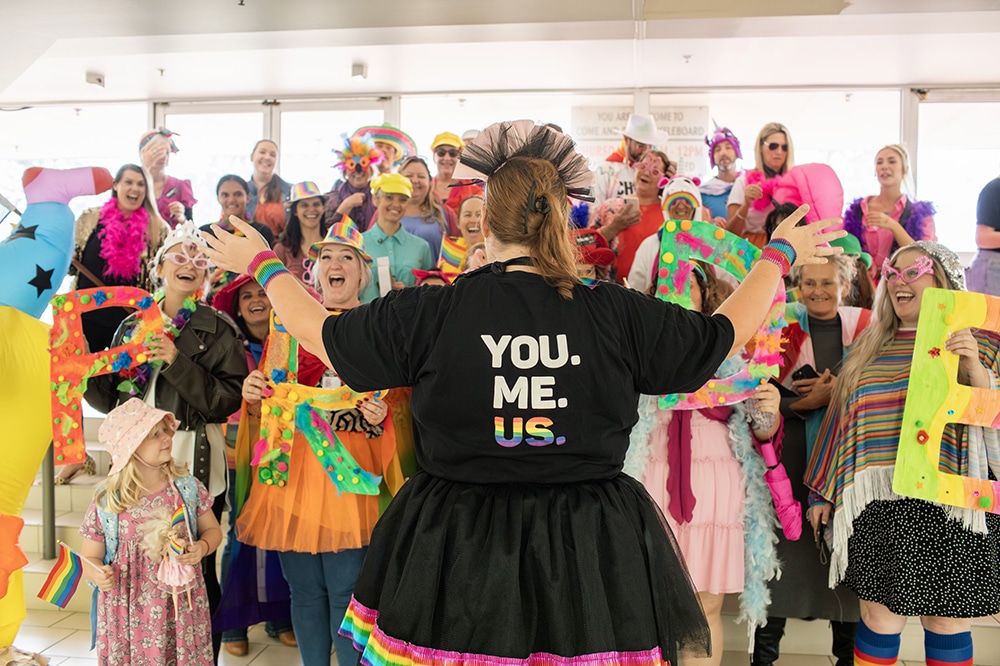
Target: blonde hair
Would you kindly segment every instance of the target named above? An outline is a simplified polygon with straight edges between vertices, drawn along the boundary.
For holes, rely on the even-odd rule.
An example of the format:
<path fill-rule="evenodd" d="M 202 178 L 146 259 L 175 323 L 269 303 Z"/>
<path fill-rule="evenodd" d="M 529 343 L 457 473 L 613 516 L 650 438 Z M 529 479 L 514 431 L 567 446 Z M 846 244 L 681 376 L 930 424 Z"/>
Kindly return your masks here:
<path fill-rule="evenodd" d="M 364 260 L 357 248 L 346 244 L 338 243 L 327 243 L 327 245 L 331 245 L 335 244 L 350 249 L 358 262 L 360 266 L 359 298 L 371 284 L 373 280 L 373 275 L 370 267 Z M 316 267 L 314 264 L 313 271 L 313 286 L 322 297 L 323 291 L 320 276 Z M 319 256 L 323 253 L 321 248 L 314 263 L 318 265 Z"/>
<path fill-rule="evenodd" d="M 903 190 L 908 192 L 911 190 L 910 175 L 909 158 L 907 150 L 900 144 L 888 144 L 877 150 L 874 161 L 877 165 L 878 154 L 886 150 L 890 150 L 894 152 L 899 156 L 902 166 L 902 179 L 901 186 Z"/>
<path fill-rule="evenodd" d="M 576 268 L 577 250 L 570 240 L 567 219 L 567 190 L 556 169 L 550 162 L 538 158 L 516 157 L 509 160 L 496 170 L 488 182 L 484 212 L 489 228 L 499 242 L 525 245 L 535 267 L 549 285 L 555 287 L 563 298 L 571 300 L 574 286 L 580 283 Z"/>
<path fill-rule="evenodd" d="M 855 296 L 855 278 L 858 272 L 857 260 L 852 256 L 841 254 L 828 257 L 828 261 L 835 266 L 835 272 L 840 289 L 843 294 L 840 305 L 845 305 L 846 301 Z M 799 287 L 804 266 L 797 266 L 792 268 L 789 276 L 793 286 Z"/>
<path fill-rule="evenodd" d="M 139 547 L 154 563 L 160 561 L 164 555 L 164 547 L 168 541 L 172 527 L 172 512 L 167 507 L 163 506 L 151 512 L 145 521 L 138 527 L 143 536 Z M 187 541 L 185 534 L 180 536 Z"/>
<path fill-rule="evenodd" d="M 142 476 L 133 455 L 121 470 L 109 476 L 105 482 L 99 486 L 95 493 L 95 502 L 111 513 L 119 513 L 132 507 L 137 506 L 148 491 L 142 483 Z M 186 477 L 188 473 L 186 465 L 178 466 L 172 459 L 160 468 L 164 476 L 170 483 L 177 478 Z M 147 438 L 159 423 L 147 433 Z"/>
<path fill-rule="evenodd" d="M 876 291 L 873 309 L 873 318 L 870 324 L 857 338 L 845 360 L 842 371 L 837 380 L 830 403 L 833 408 L 828 411 L 843 410 L 851 394 L 858 384 L 863 370 L 871 365 L 885 345 L 892 340 L 900 329 L 902 323 L 895 312 L 888 290 L 889 279 L 883 278 Z M 906 252 L 918 252 L 932 259 L 936 286 L 946 288 L 950 285 L 945 270 L 936 259 L 916 246 L 904 246 L 893 255 L 890 265 L 895 266 L 900 255 Z"/>
<path fill-rule="evenodd" d="M 891 150 L 897 153 L 901 160 L 903 173 L 902 174 L 904 179 L 909 175 L 909 158 L 908 153 L 902 145 L 898 144 L 888 144 L 879 149 L 876 153 L 876 160 L 879 153 L 883 152 L 885 150 Z"/>
<path fill-rule="evenodd" d="M 781 169 L 777 172 L 782 175 L 794 166 L 794 149 L 791 135 L 788 129 L 782 124 L 776 122 L 772 122 L 765 125 L 758 134 L 755 146 L 755 154 L 756 164 L 755 169 L 762 172 L 764 171 L 763 145 L 766 138 L 772 134 L 780 132 L 784 134 L 788 148 L 785 161 Z"/>
<path fill-rule="evenodd" d="M 433 181 L 431 178 L 429 167 L 425 161 L 418 156 L 411 156 L 404 159 L 396 173 L 400 173 L 410 165 L 416 163 L 421 165 L 427 171 L 428 179 L 428 189 L 423 201 L 419 202 L 422 218 L 425 222 L 436 221 L 443 233 L 447 234 L 448 230 L 448 223 L 444 209 L 433 192 Z"/>

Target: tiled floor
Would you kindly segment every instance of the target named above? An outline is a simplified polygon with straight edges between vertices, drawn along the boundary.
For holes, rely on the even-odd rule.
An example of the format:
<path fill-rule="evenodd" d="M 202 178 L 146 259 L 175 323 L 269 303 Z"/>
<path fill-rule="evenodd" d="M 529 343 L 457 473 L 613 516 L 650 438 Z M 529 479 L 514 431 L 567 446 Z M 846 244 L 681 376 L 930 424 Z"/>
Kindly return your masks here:
<path fill-rule="evenodd" d="M 97 662 L 90 650 L 90 628 L 88 614 L 56 610 L 46 611 L 29 609 L 16 641 L 17 648 L 41 653 L 51 658 L 51 666 L 96 666 Z M 279 644 L 265 633 L 261 624 L 249 630 L 250 652 L 246 657 L 234 657 L 223 651 L 219 661 L 222 666 L 294 666 L 301 663 L 297 651 Z M 780 666 L 833 666 L 835 661 L 831 657 L 799 654 L 784 654 L 776 664 Z M 748 666 L 748 655 L 740 650 L 729 650 L 724 653 L 721 666 Z M 977 663 L 989 664 L 996 663 L 997 654 L 989 655 L 996 645 L 984 645 L 981 640 L 977 642 Z M 911 631 L 909 626 L 904 636 L 904 643 L 920 642 L 920 634 Z M 902 666 L 923 666 L 924 661 L 899 661 Z M 994 617 L 977 621 L 983 625 L 989 621 L 998 622 Z M 336 664 L 335 658 L 331 656 L 331 664 Z"/>
<path fill-rule="evenodd" d="M 90 649 L 91 634 L 89 616 L 85 614 L 57 610 L 45 611 L 29 609 L 14 644 L 22 650 L 42 653 L 51 659 L 50 666 L 96 666 L 97 661 Z M 223 651 L 219 663 L 223 666 L 294 666 L 301 663 L 297 650 L 278 644 L 276 640 L 267 636 L 261 624 L 249 631 L 250 651 L 246 657 L 234 657 Z M 331 664 L 336 664 L 335 658 L 331 656 Z"/>

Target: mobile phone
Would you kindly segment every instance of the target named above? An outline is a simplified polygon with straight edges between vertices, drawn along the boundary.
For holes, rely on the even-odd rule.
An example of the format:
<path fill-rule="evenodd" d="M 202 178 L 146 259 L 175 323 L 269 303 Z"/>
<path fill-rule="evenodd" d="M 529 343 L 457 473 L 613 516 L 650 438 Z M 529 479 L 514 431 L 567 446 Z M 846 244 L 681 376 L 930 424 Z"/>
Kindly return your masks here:
<path fill-rule="evenodd" d="M 792 376 L 793 381 L 797 381 L 807 379 L 814 379 L 819 376 L 815 369 L 810 365 L 806 364 L 794 372 Z"/>
<path fill-rule="evenodd" d="M 634 209 L 639 210 L 639 205 L 638 198 L 634 196 L 625 196 L 624 199 L 625 205 L 631 205 Z"/>

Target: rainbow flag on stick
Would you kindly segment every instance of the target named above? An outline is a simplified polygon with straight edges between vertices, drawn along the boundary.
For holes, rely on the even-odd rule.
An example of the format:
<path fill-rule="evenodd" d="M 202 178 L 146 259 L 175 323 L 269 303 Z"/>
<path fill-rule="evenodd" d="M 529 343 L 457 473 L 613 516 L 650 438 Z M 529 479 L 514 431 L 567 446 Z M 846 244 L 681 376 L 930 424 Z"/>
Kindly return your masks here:
<path fill-rule="evenodd" d="M 63 543 L 59 542 L 59 551 L 57 560 L 37 596 L 41 599 L 58 606 L 64 609 L 76 590 L 83 576 L 83 564 L 85 560 Z M 88 561 L 86 562 L 92 566 L 97 566 Z"/>

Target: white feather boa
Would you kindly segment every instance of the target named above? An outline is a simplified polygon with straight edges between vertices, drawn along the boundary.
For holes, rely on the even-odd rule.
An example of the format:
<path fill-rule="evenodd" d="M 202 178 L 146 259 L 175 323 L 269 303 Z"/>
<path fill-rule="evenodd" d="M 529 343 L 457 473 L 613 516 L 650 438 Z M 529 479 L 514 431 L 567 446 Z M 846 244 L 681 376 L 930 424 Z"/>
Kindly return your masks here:
<path fill-rule="evenodd" d="M 743 513 L 745 582 L 743 591 L 740 595 L 740 611 L 736 622 L 746 621 L 750 641 L 749 652 L 753 651 L 753 642 L 755 629 L 766 624 L 770 596 L 767 581 L 780 578 L 780 566 L 775 547 L 778 541 L 777 533 L 780 528 L 770 492 L 764 479 L 766 468 L 763 460 L 756 450 L 753 436 L 748 423 L 744 404 L 736 404 L 728 423 L 730 449 L 740 465 L 743 486 L 746 490 Z M 650 459 L 650 438 L 655 427 L 658 397 L 643 395 L 639 398 L 638 421 L 631 431 L 629 448 L 622 471 L 644 483 L 648 463 Z"/>

